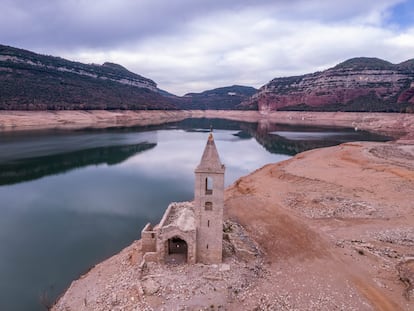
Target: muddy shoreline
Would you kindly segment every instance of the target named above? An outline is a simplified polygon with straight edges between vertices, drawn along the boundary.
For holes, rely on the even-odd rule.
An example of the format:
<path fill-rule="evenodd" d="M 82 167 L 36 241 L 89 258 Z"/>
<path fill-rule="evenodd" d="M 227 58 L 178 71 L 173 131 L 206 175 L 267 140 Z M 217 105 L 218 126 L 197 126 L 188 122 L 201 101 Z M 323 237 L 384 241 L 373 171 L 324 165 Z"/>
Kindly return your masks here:
<path fill-rule="evenodd" d="M 250 122 L 293 124 L 339 126 L 370 131 L 391 136 L 397 139 L 409 140 L 414 139 L 414 114 L 384 113 L 359 113 L 337 112 L 281 112 L 233 111 L 219 111 L 215 110 L 201 111 L 197 110 L 189 111 L 108 111 L 99 110 L 95 111 L 0 111 L 0 131 L 23 131 L 43 129 L 63 129 L 104 128 L 126 126 L 137 126 L 156 125 L 164 123 L 180 121 L 189 118 L 218 118 Z"/>

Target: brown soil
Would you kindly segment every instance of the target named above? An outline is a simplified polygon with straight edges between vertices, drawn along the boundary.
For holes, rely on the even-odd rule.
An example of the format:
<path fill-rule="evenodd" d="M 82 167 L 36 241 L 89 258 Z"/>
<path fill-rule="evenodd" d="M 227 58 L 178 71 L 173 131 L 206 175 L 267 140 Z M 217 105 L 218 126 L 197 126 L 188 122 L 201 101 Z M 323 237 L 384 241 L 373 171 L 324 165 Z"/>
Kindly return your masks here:
<path fill-rule="evenodd" d="M 335 281 L 329 287 L 334 303 L 327 309 L 334 310 L 336 305 L 344 305 L 346 310 L 351 309 L 350 302 L 335 293 L 342 293 L 356 289 L 360 302 L 357 310 L 414 310 L 414 302 L 404 295 L 404 283 L 399 280 L 396 266 L 406 258 L 414 255 L 414 145 L 366 143 L 347 143 L 339 146 L 306 152 L 282 163 L 267 166 L 236 182 L 227 192 L 227 216 L 243 224 L 249 233 L 265 250 L 270 273 L 274 273 L 289 261 L 289 267 L 282 272 L 290 274 L 299 268 L 305 272 L 301 278 L 290 278 L 290 284 L 284 284 L 295 295 L 292 283 L 302 283 L 301 295 L 312 292 L 310 280 L 318 277 L 322 283 L 330 282 L 334 275 Z M 406 286 L 414 283 L 413 275 L 406 272 Z M 306 301 L 296 303 L 300 310 L 307 310 Z M 404 269 L 414 272 L 413 268 L 405 264 Z M 277 273 L 271 283 L 278 283 Z"/>
<path fill-rule="evenodd" d="M 414 139 L 414 114 L 382 113 L 359 113 L 337 112 L 284 112 L 280 111 L 272 112 L 244 111 L 217 111 L 213 110 L 207 111 L 106 111 L 102 110 L 92 111 L 85 111 L 76 110 L 72 111 L 0 111 L 0 131 L 9 131 L 58 128 L 63 129 L 76 129 L 88 127 L 101 128 L 121 126 L 132 126 L 151 125 L 177 121 L 187 118 L 218 118 L 251 122 L 259 122 L 262 128 L 269 123 L 296 124 L 342 126 L 371 131 L 389 135 L 395 138 Z"/>
<path fill-rule="evenodd" d="M 348 143 L 338 146 L 309 151 L 281 163 L 267 165 L 248 176 L 241 178 L 226 190 L 226 202 L 225 217 L 234 222 L 233 238 L 228 239 L 233 246 L 226 247 L 224 266 L 166 266 L 152 265 L 142 276 L 138 268 L 140 255 L 138 242 L 98 266 L 73 284 L 53 310 L 381 310 L 414 310 L 414 144 L 390 143 Z M 237 241 L 245 243 L 242 247 L 256 251 L 234 250 L 234 245 L 241 245 Z M 250 258 L 242 254 L 253 254 Z"/>
<path fill-rule="evenodd" d="M 171 111 L 107 111 L 103 110 L 93 111 L 87 111 L 75 110 L 73 111 L 0 111 L 0 131 L 13 131 L 43 129 L 69 129 L 94 128 L 103 128 L 125 126 L 140 126 L 153 125 L 185 119 L 187 114 L 185 112 Z"/>

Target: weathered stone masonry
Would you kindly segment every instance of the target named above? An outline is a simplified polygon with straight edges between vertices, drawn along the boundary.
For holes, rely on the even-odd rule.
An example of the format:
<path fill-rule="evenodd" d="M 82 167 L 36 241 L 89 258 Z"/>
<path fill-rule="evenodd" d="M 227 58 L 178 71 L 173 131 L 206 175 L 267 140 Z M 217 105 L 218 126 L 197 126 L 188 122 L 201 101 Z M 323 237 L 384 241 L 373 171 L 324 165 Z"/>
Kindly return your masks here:
<path fill-rule="evenodd" d="M 210 133 L 200 163 L 195 170 L 194 202 L 171 203 L 164 214 L 159 224 L 153 227 L 148 223 L 142 231 L 141 236 L 144 261 L 169 262 L 184 261 L 190 264 L 196 263 L 213 264 L 222 262 L 222 235 L 224 199 L 224 179 L 225 167 L 221 163 L 212 133 Z"/>

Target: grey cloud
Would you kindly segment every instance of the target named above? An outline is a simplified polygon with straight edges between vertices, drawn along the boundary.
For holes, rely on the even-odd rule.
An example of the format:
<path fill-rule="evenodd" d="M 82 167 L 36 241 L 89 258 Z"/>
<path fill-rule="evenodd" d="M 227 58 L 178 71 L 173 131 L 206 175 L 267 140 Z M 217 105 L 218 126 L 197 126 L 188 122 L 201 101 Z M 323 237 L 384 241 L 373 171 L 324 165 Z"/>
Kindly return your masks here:
<path fill-rule="evenodd" d="M 109 61 L 120 63 L 135 72 L 155 80 L 161 87 L 178 94 L 238 83 L 259 87 L 274 77 L 305 73 L 327 68 L 347 58 L 357 56 L 378 56 L 389 60 L 390 52 L 399 61 L 411 58 L 410 39 L 412 35 L 407 32 L 405 37 L 396 37 L 397 33 L 381 24 L 385 19 L 381 17 L 394 5 L 402 0 L 340 0 L 336 1 L 320 0 L 104 0 L 97 1 L 82 0 L 1 0 L 0 33 L 0 43 L 90 63 Z"/>
<path fill-rule="evenodd" d="M 96 1 L 74 0 L 60 0 L 56 1 L 44 0 L 27 1 L 23 0 L 4 0 L 2 11 L 6 13 L 0 20 L 0 37 L 3 42 L 28 46 L 75 47 L 95 48 L 111 46 L 118 44 L 127 44 L 130 40 L 137 41 L 153 36 L 174 33 L 180 30 L 184 31 L 188 22 L 200 16 L 208 15 L 220 10 L 239 9 L 246 6 L 255 5 L 265 5 L 271 1 L 261 0 L 257 1 L 206 1 L 181 0 L 175 1 L 149 0 L 110 0 Z"/>
<path fill-rule="evenodd" d="M 311 18 L 340 20 L 378 6 L 396 2 L 392 0 L 364 1 L 349 0 L 345 1 L 265 0 L 177 0 L 173 1 L 155 0 L 104 0 L 98 1 L 76 0 L 3 0 L 2 11 L 4 16 L 0 19 L 0 38 L 3 43 L 20 46 L 46 49 L 49 47 L 55 50 L 85 48 L 105 48 L 118 45 L 127 45 L 133 42 L 138 42 L 155 36 L 177 34 L 181 32 L 185 32 L 190 23 L 196 19 L 224 11 L 237 13 L 237 11 L 247 8 L 254 8 L 267 7 L 276 17 L 293 19 Z"/>

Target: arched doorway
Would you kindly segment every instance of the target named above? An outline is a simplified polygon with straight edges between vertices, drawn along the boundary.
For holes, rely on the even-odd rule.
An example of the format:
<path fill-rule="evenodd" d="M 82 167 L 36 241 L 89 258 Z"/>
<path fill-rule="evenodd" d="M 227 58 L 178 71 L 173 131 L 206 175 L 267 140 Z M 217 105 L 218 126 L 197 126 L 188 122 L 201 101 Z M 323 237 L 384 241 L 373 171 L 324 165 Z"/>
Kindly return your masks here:
<path fill-rule="evenodd" d="M 166 241 L 166 254 L 165 261 L 166 263 L 175 264 L 187 263 L 188 250 L 188 246 L 186 241 L 176 236 L 176 237 L 171 238 Z"/>

